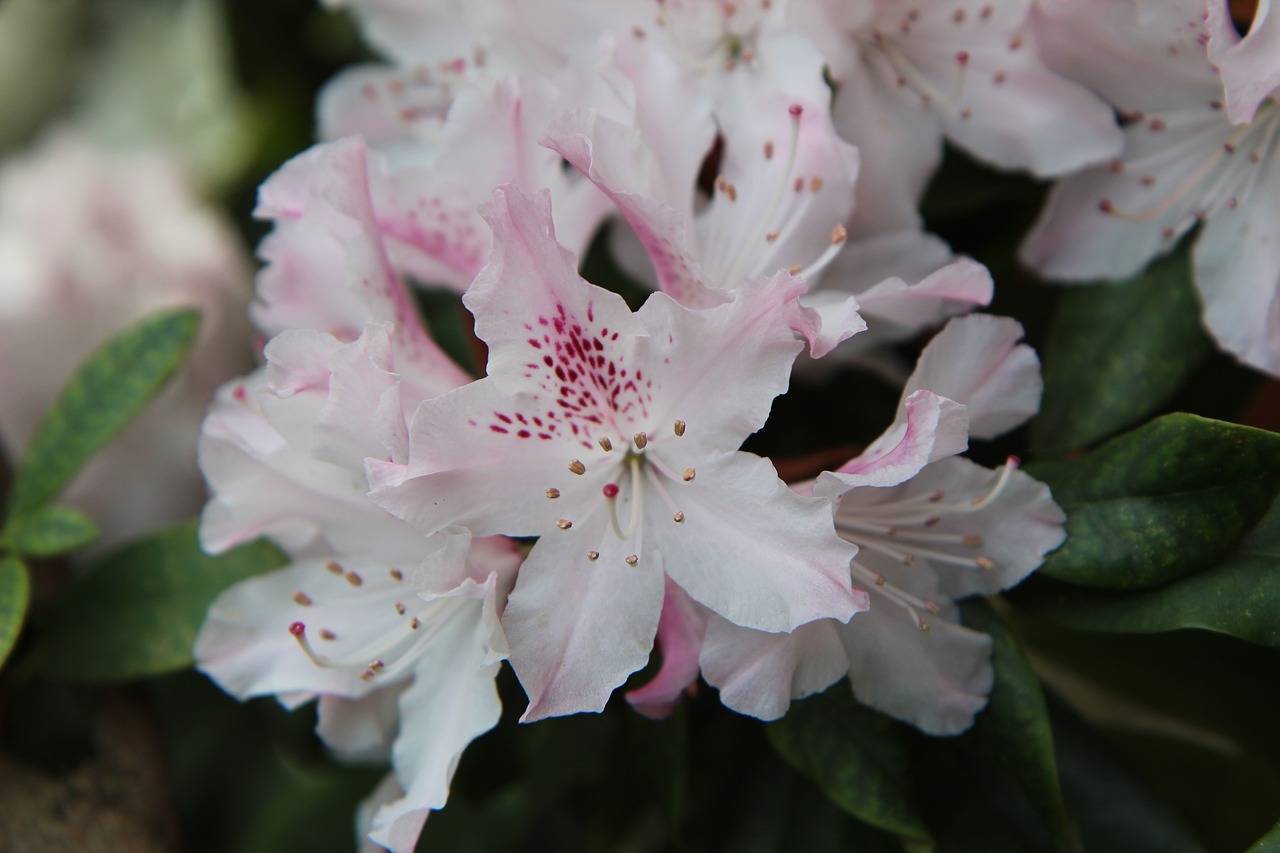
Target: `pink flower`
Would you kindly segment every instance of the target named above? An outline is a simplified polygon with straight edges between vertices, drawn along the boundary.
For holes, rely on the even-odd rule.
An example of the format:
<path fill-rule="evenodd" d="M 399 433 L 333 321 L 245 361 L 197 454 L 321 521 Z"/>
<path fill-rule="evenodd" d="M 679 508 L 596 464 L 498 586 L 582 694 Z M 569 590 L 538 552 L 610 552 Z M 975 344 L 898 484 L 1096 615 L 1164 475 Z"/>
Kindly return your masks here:
<path fill-rule="evenodd" d="M 697 312 L 657 293 L 634 315 L 617 295 L 586 284 L 576 275 L 573 257 L 555 242 L 546 195 L 534 199 L 503 187 L 486 213 L 495 234 L 495 255 L 464 298 L 491 353 L 487 378 L 423 404 L 413 418 L 408 465 L 373 465 L 378 503 L 427 534 L 458 523 L 476 533 L 541 537 L 527 559 L 502 621 L 511 645 L 511 662 L 532 700 L 523 720 L 602 708 L 613 689 L 648 660 L 668 578 L 694 599 L 734 623 L 766 631 L 787 631 L 819 617 L 846 619 L 863 605 L 848 583 L 847 564 L 854 551 L 834 534 L 827 501 L 796 495 L 781 482 L 768 461 L 736 450 L 744 438 L 763 424 L 774 396 L 785 389 L 791 363 L 800 348 L 787 323 L 802 285 L 785 276 L 748 281 L 723 304 Z"/>

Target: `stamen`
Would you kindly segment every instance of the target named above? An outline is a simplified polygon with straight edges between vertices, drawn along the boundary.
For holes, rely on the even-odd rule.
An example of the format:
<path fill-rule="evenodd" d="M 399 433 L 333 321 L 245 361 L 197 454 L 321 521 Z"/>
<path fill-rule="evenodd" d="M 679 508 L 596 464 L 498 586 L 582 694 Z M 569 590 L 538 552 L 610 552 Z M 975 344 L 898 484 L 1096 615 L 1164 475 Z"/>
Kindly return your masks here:
<path fill-rule="evenodd" d="M 574 459 L 569 463 L 568 468 L 571 472 L 577 475 L 583 475 L 586 471 L 586 467 L 581 461 Z"/>
<path fill-rule="evenodd" d="M 683 420 L 676 420 L 674 423 L 674 432 L 677 437 L 683 436 L 685 434 L 686 424 Z"/>
<path fill-rule="evenodd" d="M 548 488 L 545 493 L 547 498 L 551 499 L 555 499 L 559 498 L 561 493 L 558 489 L 554 488 Z"/>
<path fill-rule="evenodd" d="M 331 573 L 337 575 L 342 575 L 344 571 L 343 567 L 335 561 L 331 560 L 325 564 L 326 569 Z"/>
<path fill-rule="evenodd" d="M 696 476 L 696 470 L 692 467 L 687 467 L 683 473 L 682 478 L 684 482 L 692 482 Z"/>
<path fill-rule="evenodd" d="M 360 587 L 363 583 L 363 579 L 358 573 L 353 570 L 346 572 L 345 577 L 346 581 L 353 587 Z"/>
<path fill-rule="evenodd" d="M 298 604 L 302 606 L 311 606 L 313 602 L 311 598 L 308 595 L 301 591 L 296 591 L 293 596 L 293 600 Z"/>
<path fill-rule="evenodd" d="M 394 606 L 398 616 L 403 616 L 406 612 L 406 608 L 404 604 L 400 602 L 396 602 Z"/>
<path fill-rule="evenodd" d="M 587 556 L 588 560 L 593 562 L 599 559 L 600 553 L 594 550 L 587 551 Z"/>
<path fill-rule="evenodd" d="M 647 445 L 647 436 L 645 432 L 641 431 L 636 433 L 633 438 L 634 443 L 637 450 L 643 450 Z"/>
<path fill-rule="evenodd" d="M 392 568 L 389 573 L 393 580 L 398 581 L 403 581 L 404 576 L 402 571 L 397 568 Z"/>
<path fill-rule="evenodd" d="M 556 523 L 557 527 L 562 530 L 569 530 L 572 526 L 572 522 L 566 519 L 561 518 Z"/>
<path fill-rule="evenodd" d="M 673 517 L 674 522 L 679 523 L 683 523 L 685 519 L 684 513 L 680 511 L 676 511 Z"/>
<path fill-rule="evenodd" d="M 635 567 L 638 563 L 638 555 L 632 554 L 625 558 L 625 562 L 626 562 L 628 566 Z"/>
<path fill-rule="evenodd" d="M 613 447 L 610 439 L 606 436 L 602 436 L 598 441 L 599 445 L 607 452 L 612 451 Z"/>

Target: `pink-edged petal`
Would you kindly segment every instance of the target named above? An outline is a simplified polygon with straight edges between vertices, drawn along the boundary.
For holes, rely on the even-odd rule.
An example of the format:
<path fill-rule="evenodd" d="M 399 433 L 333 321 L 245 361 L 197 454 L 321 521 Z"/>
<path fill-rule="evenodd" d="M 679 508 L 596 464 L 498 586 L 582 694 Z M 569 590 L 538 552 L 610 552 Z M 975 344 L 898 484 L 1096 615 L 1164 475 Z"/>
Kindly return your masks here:
<path fill-rule="evenodd" d="M 851 588 L 847 566 L 857 550 L 836 536 L 827 500 L 798 496 L 781 481 L 769 460 L 736 452 L 706 459 L 698 466 L 696 479 L 675 489 L 672 499 L 684 514 L 684 523 L 674 525 L 669 518 L 652 523 L 667 526 L 659 545 L 667 573 L 695 600 L 737 625 L 772 632 L 793 630 L 798 625 L 821 618 L 845 620 L 865 606 L 865 594 Z"/>
<path fill-rule="evenodd" d="M 891 340 L 939 323 L 953 315 L 965 313 L 990 302 L 993 295 L 993 284 L 990 274 L 983 265 L 965 258 L 960 258 L 929 272 L 912 284 L 902 278 L 886 278 L 859 295 L 859 306 L 867 319 L 871 340 Z M 899 233 L 876 238 L 878 242 L 888 237 L 896 243 L 901 236 L 907 245 L 916 245 L 924 235 L 917 232 L 909 236 Z M 852 245 L 846 252 L 857 261 L 860 255 Z"/>
<path fill-rule="evenodd" d="M 257 279 L 259 303 L 253 313 L 255 321 L 268 336 L 287 329 L 308 328 L 331 333 L 345 340 L 354 340 L 367 323 L 394 322 L 396 347 L 402 370 L 413 370 L 423 377 L 438 377 L 442 391 L 465 382 L 468 377 L 429 337 L 405 286 L 391 266 L 373 208 L 371 180 L 380 178 L 380 166 L 370 163 L 364 143 L 356 138 L 314 147 L 290 161 L 262 186 L 255 215 L 275 221 L 275 228 L 258 249 L 267 265 Z"/>
<path fill-rule="evenodd" d="M 398 702 L 408 682 L 400 682 L 374 691 L 356 700 L 337 695 L 321 695 L 317 704 L 318 710 L 317 734 L 340 760 L 357 764 L 372 763 L 384 764 L 388 762 L 399 725 Z"/>
<path fill-rule="evenodd" d="M 664 599 L 657 630 L 656 645 L 661 655 L 661 665 L 658 673 L 645 685 L 626 693 L 627 702 L 637 711 L 650 719 L 663 719 L 672 712 L 681 698 L 697 680 L 699 672 L 699 657 L 708 620 L 708 611 L 689 597 L 687 593 L 669 578 L 665 579 Z"/>
<path fill-rule="evenodd" d="M 1038 412 L 1043 385 L 1037 356 L 1029 346 L 1018 343 L 1024 334 L 1021 325 L 1013 319 L 988 315 L 972 315 L 954 319 L 926 346 L 904 391 L 904 397 L 918 389 L 925 389 L 964 405 L 968 413 L 970 437 L 989 439 L 1016 427 Z"/>
<path fill-rule="evenodd" d="M 968 419 L 964 406 L 928 391 L 914 391 L 903 400 L 894 424 L 859 455 L 833 472 L 823 472 L 814 487 L 814 494 L 821 497 L 834 498 L 850 489 L 864 486 L 887 487 L 909 480 L 929 463 L 964 451 L 967 447 Z"/>
<path fill-rule="evenodd" d="M 985 707 L 994 676 L 990 663 L 991 641 L 988 636 L 963 627 L 945 618 L 931 618 L 926 633 L 901 609 L 877 593 L 873 599 L 870 611 L 835 628 L 849 658 L 849 673 L 855 696 L 863 703 L 912 724 L 931 735 L 956 735 L 970 727 L 977 712 Z"/>
<path fill-rule="evenodd" d="M 1042 54 L 1052 69 L 1093 89 L 1125 113 L 1166 111 L 1192 102 L 1205 104 L 1222 97 L 1221 84 L 1211 68 L 1202 43 L 1204 0 L 1038 0 L 1033 10 L 1032 25 Z"/>
<path fill-rule="evenodd" d="M 602 509 L 567 530 L 554 530 L 541 538 L 527 557 L 503 615 L 503 623 L 511 651 L 511 664 L 531 701 L 521 720 L 527 722 L 551 716 L 602 710 L 614 689 L 648 661 L 662 609 L 664 578 L 662 560 L 657 554 L 631 565 L 627 561 L 634 543 L 619 540 L 614 534 Z"/>
<path fill-rule="evenodd" d="M 854 296 L 831 291 L 827 291 L 801 297 L 792 316 L 792 328 L 806 339 L 809 345 L 809 355 L 813 358 L 820 358 L 828 354 L 840 344 L 867 329 L 867 323 L 862 317 L 860 304 Z"/>
<path fill-rule="evenodd" d="M 833 620 L 825 619 L 799 626 L 791 633 L 773 634 L 750 630 L 713 616 L 708 625 L 701 660 L 704 679 L 719 690 L 722 703 L 735 711 L 765 720 L 778 719 L 786 713 L 792 701 L 823 690 L 844 676 L 849 670 L 849 660 L 837 632 L 843 627 Z M 853 621 L 866 617 L 857 614 Z"/>
<path fill-rule="evenodd" d="M 1195 281 L 1204 303 L 1206 324 L 1221 346 L 1246 363 L 1274 375 L 1280 375 L 1280 158 L 1273 155 L 1271 160 L 1253 168 L 1264 170 L 1240 196 L 1239 204 L 1218 209 L 1203 229 L 1192 256 Z M 1273 141 L 1280 133 L 1280 119 L 1273 117 Z"/>
<path fill-rule="evenodd" d="M 1280 87 L 1280 11 L 1273 9 L 1271 0 L 1259 0 L 1249 31 L 1242 40 L 1236 32 L 1226 0 L 1207 0 L 1205 24 L 1209 37 L 1207 48 L 1209 59 L 1221 72 L 1226 98 L 1227 112 L 1233 122 L 1242 124 L 1252 121 L 1261 102 Z"/>
<path fill-rule="evenodd" d="M 496 620 L 494 580 L 481 584 L 466 581 L 454 591 L 435 599 L 452 609 L 432 644 L 423 651 L 414 667 L 412 684 L 400 696 L 401 729 L 393 748 L 393 762 L 398 781 L 405 793 L 402 799 L 384 805 L 373 816 L 369 838 L 394 850 L 412 851 L 414 844 L 402 845 L 401 840 L 421 829 L 424 811 L 444 807 L 454 771 L 465 747 L 497 723 L 502 709 L 494 681 L 505 649 Z"/>

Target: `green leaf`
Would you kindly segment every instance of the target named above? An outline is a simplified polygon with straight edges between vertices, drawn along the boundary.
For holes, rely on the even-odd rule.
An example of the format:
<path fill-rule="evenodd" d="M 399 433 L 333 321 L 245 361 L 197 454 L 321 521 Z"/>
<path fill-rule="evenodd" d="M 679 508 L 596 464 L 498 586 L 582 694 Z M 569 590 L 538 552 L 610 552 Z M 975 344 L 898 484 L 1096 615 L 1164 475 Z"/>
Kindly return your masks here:
<path fill-rule="evenodd" d="M 4 663 L 15 644 L 22 627 L 29 600 L 30 591 L 26 566 L 16 556 L 0 556 L 0 667 Z"/>
<path fill-rule="evenodd" d="M 1032 446 L 1042 453 L 1058 454 L 1085 448 L 1139 422 L 1170 400 L 1211 349 L 1201 324 L 1201 304 L 1192 284 L 1186 248 L 1152 264 L 1146 271 L 1127 281 L 1066 289 L 1060 298 L 1042 354 L 1045 389 L 1039 416 L 1031 423 Z"/>
<path fill-rule="evenodd" d="M 1274 828 L 1250 847 L 1247 853 L 1280 853 L 1280 824 L 1277 824 Z"/>
<path fill-rule="evenodd" d="M 1066 543 L 1046 560 L 1039 573 L 1076 584 L 1109 589 L 1141 589 L 1153 587 L 1217 564 L 1263 516 L 1280 487 L 1280 434 L 1183 414 L 1165 416 L 1112 440 L 1087 455 L 1073 460 L 1028 466 L 1028 471 L 1051 486 L 1054 498 L 1068 514 Z"/>
<path fill-rule="evenodd" d="M 38 507 L 62 490 L 83 466 L 105 444 L 123 429 L 157 392 L 180 364 L 194 340 L 199 326 L 199 313 L 190 309 L 153 314 L 96 349 L 81 366 L 44 417 L 14 477 L 8 513 L 21 514 Z"/>
<path fill-rule="evenodd" d="M 1044 695 L 1037 677 L 1013 634 L 985 600 L 972 599 L 960 604 L 964 625 L 987 634 L 993 639 L 992 661 L 995 677 L 988 705 L 978 716 L 972 730 L 963 736 L 962 743 L 975 748 L 981 756 L 1010 772 L 1062 849 L 1068 845 L 1066 815 L 1059 783 L 1052 730 Z"/>
<path fill-rule="evenodd" d="M 60 678 L 91 681 L 125 680 L 177 670 L 192 664 L 191 647 L 210 603 L 224 589 L 238 581 L 283 565 L 287 558 L 273 545 L 260 539 L 217 556 L 208 556 L 199 547 L 195 522 L 161 532 L 149 538 L 125 546 L 105 556 L 82 577 L 68 585 L 63 595 L 51 606 L 35 654 L 45 674 Z"/>
<path fill-rule="evenodd" d="M 1017 594 L 1017 604 L 1075 629 L 1121 633 L 1151 633 L 1197 627 L 1280 649 L 1280 499 L 1276 500 L 1263 520 L 1220 565 L 1152 590 L 1118 593 L 1105 593 L 1059 584 L 1036 584 Z"/>
<path fill-rule="evenodd" d="M 98 536 L 98 528 L 90 518 L 74 508 L 63 506 L 44 506 L 30 512 L 10 518 L 0 538 L 6 546 L 19 553 L 34 557 L 49 557 L 68 552 L 88 544 Z"/>
<path fill-rule="evenodd" d="M 906 727 L 855 702 L 847 682 L 841 681 L 821 694 L 792 704 L 786 717 L 766 727 L 772 744 L 788 763 L 815 782 L 837 806 L 865 822 L 908 839 L 921 849 L 932 849 L 932 839 L 923 822 L 911 789 Z"/>

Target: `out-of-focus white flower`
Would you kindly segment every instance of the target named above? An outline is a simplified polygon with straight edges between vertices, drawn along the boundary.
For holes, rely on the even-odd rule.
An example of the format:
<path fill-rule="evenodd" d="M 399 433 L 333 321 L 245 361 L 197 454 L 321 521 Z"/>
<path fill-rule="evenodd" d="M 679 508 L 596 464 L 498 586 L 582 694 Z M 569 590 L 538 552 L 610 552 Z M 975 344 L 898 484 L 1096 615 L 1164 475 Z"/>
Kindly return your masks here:
<path fill-rule="evenodd" d="M 218 385 L 247 368 L 250 358 L 247 312 L 249 274 L 244 255 L 227 222 L 202 204 L 169 154 L 157 150 L 118 154 L 98 149 L 73 130 L 62 130 L 46 138 L 35 151 L 7 162 L 0 171 L 0 443 L 12 461 L 19 458 L 47 408 L 88 352 L 146 314 L 166 307 L 191 306 L 202 311 L 202 330 L 186 363 L 157 400 L 87 466 L 65 494 L 66 501 L 86 511 L 102 528 L 104 545 L 197 514 L 204 496 L 195 460 L 196 441 L 204 412 Z"/>

